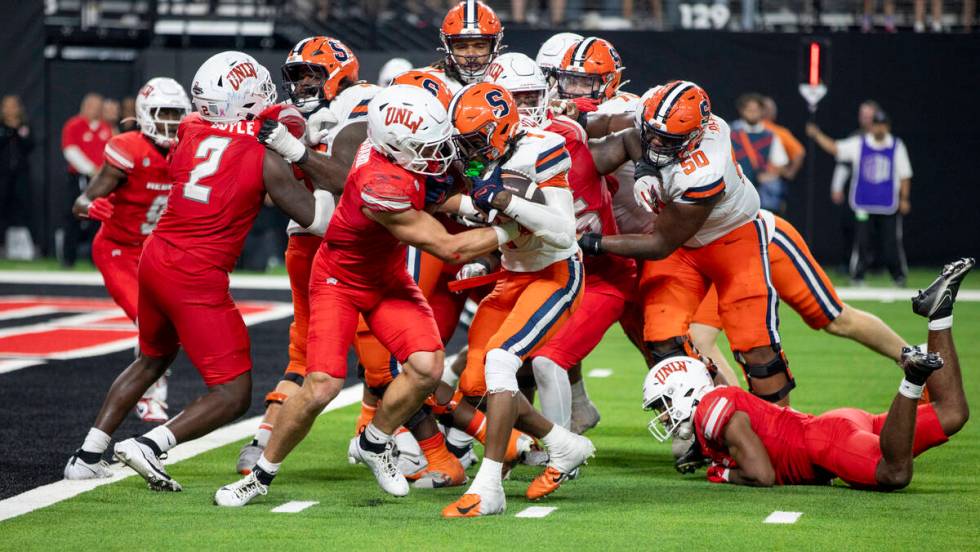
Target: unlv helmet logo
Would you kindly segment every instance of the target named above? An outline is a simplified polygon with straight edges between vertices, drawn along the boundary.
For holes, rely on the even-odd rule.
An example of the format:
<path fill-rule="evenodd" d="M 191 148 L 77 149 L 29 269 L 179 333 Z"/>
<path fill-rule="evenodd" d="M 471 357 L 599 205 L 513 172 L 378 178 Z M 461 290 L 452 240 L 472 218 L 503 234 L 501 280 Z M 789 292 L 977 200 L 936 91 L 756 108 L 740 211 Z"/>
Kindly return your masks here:
<path fill-rule="evenodd" d="M 389 106 L 385 113 L 385 125 L 400 124 L 405 126 L 411 130 L 414 135 L 423 122 L 423 118 L 408 109 L 399 107 Z"/>
<path fill-rule="evenodd" d="M 487 76 L 495 82 L 503 72 L 503 67 L 499 63 L 495 62 L 487 69 Z"/>
<path fill-rule="evenodd" d="M 152 93 L 154 91 L 154 87 L 151 85 L 146 85 L 140 90 L 139 94 L 143 96 L 144 97 L 149 97 Z"/>
<path fill-rule="evenodd" d="M 250 62 L 244 62 L 236 65 L 230 70 L 226 77 L 233 90 L 237 91 L 246 78 L 257 78 L 257 72 L 255 66 Z"/>
<path fill-rule="evenodd" d="M 664 384 L 669 375 L 676 372 L 687 372 L 687 364 L 683 361 L 674 361 L 676 362 L 671 362 L 661 367 L 654 376 L 659 384 Z"/>

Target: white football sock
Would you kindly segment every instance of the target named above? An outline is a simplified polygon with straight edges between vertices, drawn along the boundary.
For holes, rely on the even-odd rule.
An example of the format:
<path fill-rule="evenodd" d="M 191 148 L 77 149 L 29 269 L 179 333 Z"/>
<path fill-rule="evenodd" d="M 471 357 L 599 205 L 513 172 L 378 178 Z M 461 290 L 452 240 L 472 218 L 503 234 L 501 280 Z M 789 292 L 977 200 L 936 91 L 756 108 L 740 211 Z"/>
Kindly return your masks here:
<path fill-rule="evenodd" d="M 549 358 L 539 356 L 532 359 L 532 368 L 537 385 L 538 393 L 542 414 L 551 422 L 566 428 L 570 427 L 571 413 L 571 389 L 567 372 L 560 366 Z"/>
<path fill-rule="evenodd" d="M 488 458 L 484 458 L 476 475 L 467 493 L 479 493 L 480 490 L 490 491 L 498 489 L 502 486 L 502 463 Z"/>
<path fill-rule="evenodd" d="M 89 430 L 81 447 L 82 451 L 101 454 L 107 449 L 110 442 L 110 436 L 102 431 L 94 427 Z"/>
<path fill-rule="evenodd" d="M 177 443 L 176 438 L 166 425 L 160 425 L 145 433 L 143 437 L 152 440 L 159 448 L 161 453 L 165 452 L 174 447 Z"/>
<path fill-rule="evenodd" d="M 268 460 L 263 453 L 260 457 L 256 463 L 256 467 L 259 468 L 266 473 L 273 476 L 277 474 L 281 466 L 281 463 L 273 463 Z"/>
<path fill-rule="evenodd" d="M 381 445 L 385 445 L 392 439 L 391 435 L 385 433 L 379 429 L 371 422 L 365 427 L 364 434 L 368 442 Z"/>
<path fill-rule="evenodd" d="M 560 447 L 566 443 L 573 434 L 568 430 L 554 423 L 552 430 L 541 439 L 542 443 L 549 449 L 553 447 Z"/>

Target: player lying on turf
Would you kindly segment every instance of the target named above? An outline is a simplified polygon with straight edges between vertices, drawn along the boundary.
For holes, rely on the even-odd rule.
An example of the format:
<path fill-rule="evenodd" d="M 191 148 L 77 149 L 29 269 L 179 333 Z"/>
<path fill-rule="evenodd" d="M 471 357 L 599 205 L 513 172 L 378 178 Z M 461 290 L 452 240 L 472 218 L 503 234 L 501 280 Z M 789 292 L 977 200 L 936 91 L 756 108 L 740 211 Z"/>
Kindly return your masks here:
<path fill-rule="evenodd" d="M 364 429 L 351 453 L 370 468 L 382 489 L 395 496 L 406 496 L 410 489 L 404 476 L 396 470 L 392 453 L 392 436 L 421 406 L 436 387 L 443 370 L 443 345 L 430 307 L 406 267 L 406 245 L 413 245 L 448 262 L 464 262 L 493 250 L 516 237 L 516 226 L 480 228 L 452 235 L 426 211 L 428 178 L 443 175 L 454 158 L 452 128 L 445 108 L 431 93 L 414 86 L 394 85 L 378 93 L 368 105 L 368 140 L 360 146 L 336 211 L 315 260 L 310 289 L 310 322 L 308 336 L 308 371 L 302 387 L 283 404 L 268 444 L 250 475 L 218 490 L 213 498 L 219 506 L 244 506 L 257 495 L 265 494 L 288 454 L 306 436 L 318 414 L 340 391 L 347 373 L 347 352 L 354 338 L 361 315 L 371 331 L 405 369 L 390 383 L 372 421 Z"/>
<path fill-rule="evenodd" d="M 67 479 L 85 479 L 112 476 L 102 457 L 111 435 L 147 389 L 169 368 L 181 346 L 203 379 L 209 391 L 189 404 L 179 415 L 141 436 L 116 443 L 113 455 L 140 474 L 153 490 L 181 491 L 181 486 L 168 475 L 159 457 L 178 443 L 198 438 L 244 414 L 251 401 L 251 372 L 250 343 L 245 324 L 229 293 L 229 277 L 266 195 L 289 216 L 312 232 L 322 232 L 322 216 L 312 193 L 296 182 L 285 158 L 268 150 L 259 142 L 277 134 L 276 142 L 293 142 L 289 159 L 306 169 L 313 163 L 310 151 L 282 129 L 283 123 L 303 122 L 295 109 L 268 111 L 276 96 L 268 71 L 252 57 L 240 52 L 223 52 L 209 58 L 195 73 L 191 95 L 197 112 L 184 118 L 178 128 L 178 142 L 170 156 L 170 173 L 174 181 L 167 207 L 151 237 L 146 242 L 139 262 L 139 357 L 116 378 L 81 448 L 70 459 L 64 471 Z"/>
<path fill-rule="evenodd" d="M 191 111 L 191 104 L 182 86 L 173 79 L 158 76 L 150 80 L 141 88 L 135 101 L 136 117 L 140 129 L 119 134 L 111 138 L 104 150 L 105 163 L 88 186 L 75 200 L 73 211 L 76 217 L 100 221 L 100 228 L 92 243 L 92 261 L 102 275 L 107 292 L 131 321 L 136 322 L 138 295 L 138 264 L 144 241 L 154 229 L 166 206 L 172 184 L 166 158 L 176 139 L 179 121 Z M 167 376 L 163 376 L 148 389 L 137 405 L 136 412 L 145 422 L 167 422 Z"/>
<path fill-rule="evenodd" d="M 756 486 L 826 483 L 837 477 L 854 487 L 882 490 L 902 489 L 910 483 L 913 472 L 913 458 L 928 449 L 943 444 L 963 427 L 970 415 L 952 334 L 953 308 L 959 285 L 976 262 L 970 257 L 948 264 L 931 286 L 912 299 L 913 311 L 929 319 L 928 354 L 916 348 L 906 348 L 901 359 L 905 376 L 887 413 L 875 415 L 858 409 L 842 408 L 815 417 L 765 402 L 737 387 L 714 387 L 703 364 L 689 357 L 666 359 L 651 370 L 644 384 L 644 407 L 659 412 L 650 425 L 651 432 L 660 440 L 694 434 L 709 465 L 707 472 L 708 481 Z M 918 404 L 926 386 L 932 402 Z"/>

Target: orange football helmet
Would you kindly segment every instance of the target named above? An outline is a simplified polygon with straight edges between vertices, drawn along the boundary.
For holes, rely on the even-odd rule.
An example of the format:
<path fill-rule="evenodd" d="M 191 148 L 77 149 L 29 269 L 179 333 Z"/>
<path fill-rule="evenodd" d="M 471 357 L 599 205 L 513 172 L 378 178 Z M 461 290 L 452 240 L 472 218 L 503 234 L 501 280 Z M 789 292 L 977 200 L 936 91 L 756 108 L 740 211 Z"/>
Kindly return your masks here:
<path fill-rule="evenodd" d="M 601 38 L 589 37 L 575 43 L 566 50 L 560 65 L 555 71 L 557 79 L 557 90 L 560 97 L 567 99 L 585 97 L 604 101 L 615 96 L 622 81 L 623 66 L 621 57 L 611 43 Z"/>
<path fill-rule="evenodd" d="M 637 111 L 637 124 L 640 129 L 647 159 L 657 167 L 666 167 L 697 148 L 704 133 L 703 128 L 711 116 L 710 100 L 707 94 L 700 86 L 688 81 L 672 81 L 660 87 L 643 101 L 641 109 Z"/>
<path fill-rule="evenodd" d="M 489 65 L 500 50 L 503 36 L 503 26 L 494 11 L 480 0 L 465 0 L 456 6 L 450 9 L 443 21 L 440 33 L 445 59 L 446 68 L 464 83 L 473 83 L 481 80 Z M 453 53 L 459 42 L 481 39 L 489 41 L 487 53 L 477 53 L 468 51 Z"/>
<path fill-rule="evenodd" d="M 443 105 L 448 111 L 452 96 L 447 86 L 440 78 L 425 71 L 413 69 L 399 74 L 392 79 L 391 85 L 402 84 L 416 86 L 424 89 L 433 94 Z"/>
<path fill-rule="evenodd" d="M 518 110 L 512 95 L 505 87 L 492 83 L 477 83 L 466 87 L 459 91 L 453 99 L 449 110 L 451 121 L 455 129 L 454 141 L 462 158 L 467 161 L 474 160 L 484 162 L 489 162 L 503 158 L 509 151 L 510 145 L 520 137 L 520 119 Z"/>
<path fill-rule="evenodd" d="M 343 80 L 357 81 L 359 66 L 357 58 L 345 44 L 336 39 L 323 36 L 315 36 L 300 41 L 290 52 L 282 69 L 284 87 L 292 103 L 304 113 L 312 112 L 324 102 L 330 103 L 339 92 L 340 84 Z"/>

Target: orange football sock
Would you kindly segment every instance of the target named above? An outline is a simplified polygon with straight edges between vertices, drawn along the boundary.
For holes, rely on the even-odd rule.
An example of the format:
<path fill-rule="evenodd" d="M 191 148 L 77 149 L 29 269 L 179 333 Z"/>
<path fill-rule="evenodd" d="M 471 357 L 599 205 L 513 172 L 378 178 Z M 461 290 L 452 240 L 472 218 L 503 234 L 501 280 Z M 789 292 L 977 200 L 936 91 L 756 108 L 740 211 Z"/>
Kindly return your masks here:
<path fill-rule="evenodd" d="M 476 409 L 470 422 L 464 430 L 465 432 L 473 437 L 482 444 L 485 444 L 486 434 L 486 418 L 483 412 Z"/>
<path fill-rule="evenodd" d="M 358 435 L 363 432 L 364 428 L 373 421 L 377 408 L 376 406 L 372 406 L 367 404 L 362 401 L 360 413 L 356 423 L 355 431 L 355 435 Z"/>
<path fill-rule="evenodd" d="M 428 462 L 428 466 L 425 472 L 439 472 L 444 474 L 449 477 L 453 485 L 458 485 L 464 483 L 466 476 L 460 461 L 453 454 L 449 452 L 445 444 L 444 436 L 441 432 L 437 432 L 431 437 L 418 441 L 421 448 Z"/>

